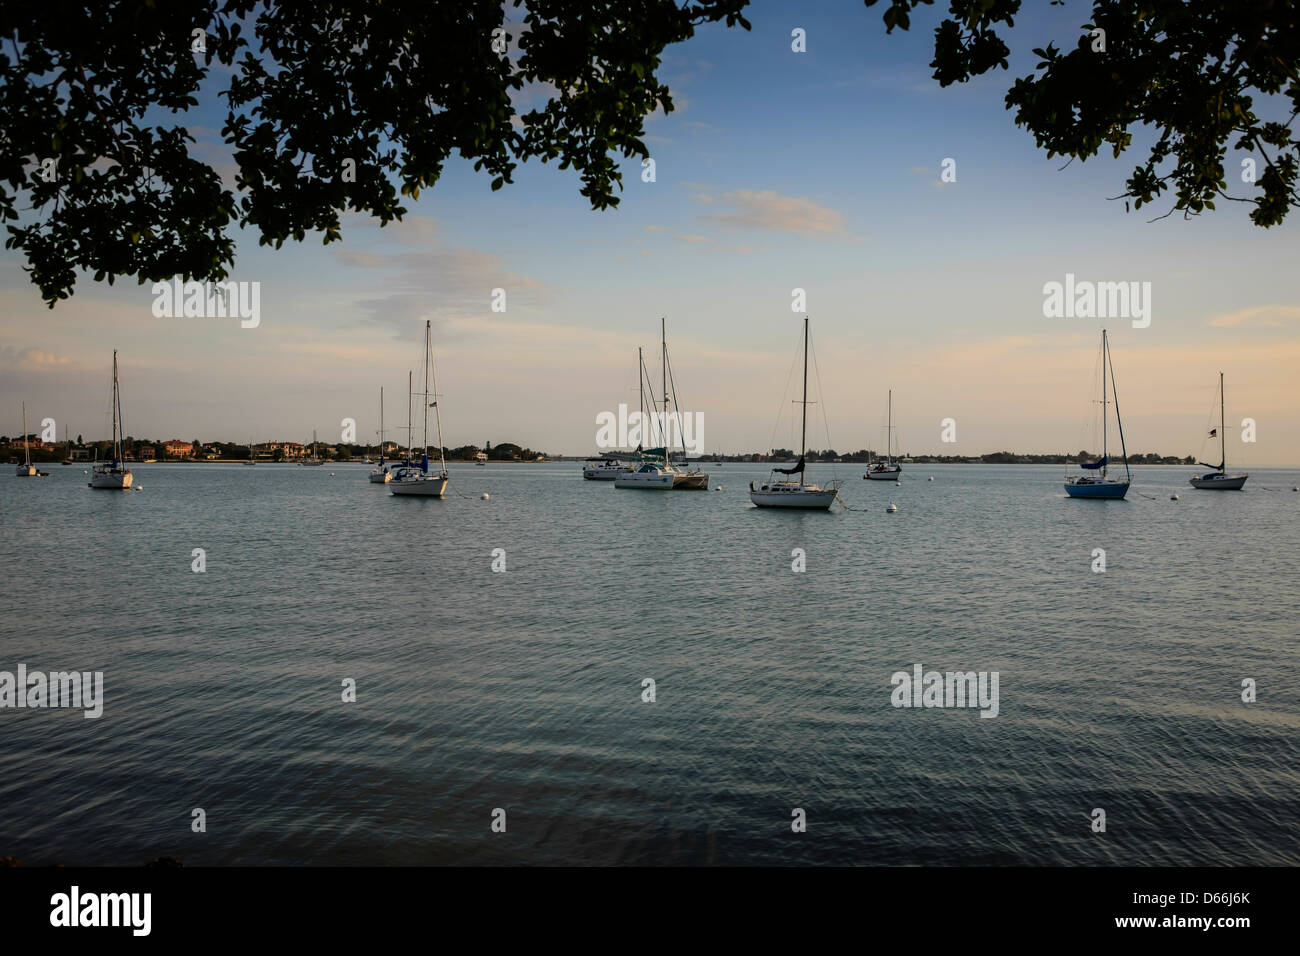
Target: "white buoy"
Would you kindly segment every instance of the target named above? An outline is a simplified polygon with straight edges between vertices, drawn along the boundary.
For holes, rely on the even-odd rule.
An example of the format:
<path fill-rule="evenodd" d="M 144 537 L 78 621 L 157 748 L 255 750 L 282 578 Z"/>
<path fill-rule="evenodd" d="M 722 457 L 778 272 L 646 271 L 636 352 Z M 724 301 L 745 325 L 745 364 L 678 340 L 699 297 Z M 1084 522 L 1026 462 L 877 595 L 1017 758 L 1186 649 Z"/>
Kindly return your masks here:
<path fill-rule="evenodd" d="M 1179 495 L 1175 494 L 1170 495 L 1170 500 L 1176 501 L 1179 500 Z"/>
<path fill-rule="evenodd" d="M 928 477 L 928 481 L 933 481 L 935 480 L 933 476 Z"/>
<path fill-rule="evenodd" d="M 489 494 L 485 492 L 481 494 L 480 499 L 485 501 L 490 499 Z"/>
<path fill-rule="evenodd" d="M 715 487 L 715 491 L 723 491 L 723 486 L 719 485 Z"/>
<path fill-rule="evenodd" d="M 1300 486 L 1296 486 L 1292 488 L 1293 492 L 1300 492 Z"/>
<path fill-rule="evenodd" d="M 898 507 L 894 504 L 890 503 L 886 510 L 887 513 L 894 513 L 898 511 Z"/>

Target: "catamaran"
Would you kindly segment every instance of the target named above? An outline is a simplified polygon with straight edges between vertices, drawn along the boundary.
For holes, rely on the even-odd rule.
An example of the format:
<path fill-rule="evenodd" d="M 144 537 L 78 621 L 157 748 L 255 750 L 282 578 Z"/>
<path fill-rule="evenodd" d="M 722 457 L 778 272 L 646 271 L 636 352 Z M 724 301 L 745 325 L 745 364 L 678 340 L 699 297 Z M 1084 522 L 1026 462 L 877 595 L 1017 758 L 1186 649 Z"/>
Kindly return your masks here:
<path fill-rule="evenodd" d="M 120 397 L 117 364 L 117 350 L 113 351 L 112 403 L 113 459 L 107 462 L 96 462 L 93 468 L 92 480 L 87 485 L 93 489 L 127 490 L 131 487 L 133 479 L 131 471 L 123 467 L 123 458 L 121 442 L 121 428 Z"/>
<path fill-rule="evenodd" d="M 1221 462 L 1217 466 L 1203 462 L 1197 463 L 1214 470 L 1206 474 L 1190 478 L 1189 483 L 1195 488 L 1207 490 L 1241 490 L 1249 476 L 1245 474 L 1231 475 L 1226 474 L 1226 432 L 1224 388 L 1224 379 L 1221 371 L 1220 376 L 1220 423 L 1217 432 L 1221 440 Z M 1215 431 L 1211 430 L 1210 436 L 1215 437 Z"/>
<path fill-rule="evenodd" d="M 21 477 L 34 477 L 38 476 L 38 470 L 31 462 L 29 437 L 27 431 L 27 426 L 25 412 L 25 402 L 22 406 L 23 429 L 22 433 L 25 453 L 25 463 L 17 466 L 16 472 L 16 476 Z"/>
<path fill-rule="evenodd" d="M 901 465 L 895 463 L 892 456 L 892 433 L 894 429 L 892 425 L 892 390 L 888 392 L 887 443 L 887 462 L 872 462 L 863 477 L 869 480 L 887 480 L 898 481 L 901 475 Z"/>
<path fill-rule="evenodd" d="M 381 385 L 380 394 L 380 425 L 379 432 L 380 456 L 376 467 L 370 471 L 368 480 L 372 483 L 388 483 L 392 476 L 390 470 L 385 461 L 384 456 L 385 431 L 384 426 L 384 400 L 383 389 Z"/>
<path fill-rule="evenodd" d="M 426 320 L 425 364 L 424 371 L 424 400 L 422 458 L 421 463 L 413 463 L 408 449 L 408 461 L 396 470 L 388 483 L 392 495 L 437 497 L 442 498 L 448 483 L 448 478 L 436 386 L 431 339 L 431 320 Z M 431 407 L 435 410 L 441 467 L 440 473 L 436 475 L 429 474 L 428 443 L 428 411 Z"/>
<path fill-rule="evenodd" d="M 828 510 L 838 496 L 840 481 L 833 480 L 823 487 L 805 482 L 806 455 L 807 380 L 809 319 L 805 316 L 803 343 L 803 387 L 800 456 L 792 468 L 773 468 L 767 482 L 758 487 L 751 481 L 749 486 L 751 502 L 758 507 Z M 774 478 L 777 473 L 784 475 L 798 475 L 798 481 Z"/>
<path fill-rule="evenodd" d="M 1124 499 L 1132 482 L 1128 464 L 1113 369 L 1106 330 L 1102 330 L 1101 351 L 1102 423 L 1103 455 L 1098 461 L 1080 463 L 1081 468 L 1096 475 L 1068 476 L 1064 488 L 1069 496 L 1080 498 Z M 1109 478 L 1107 374 L 1109 368 L 1111 392 L 1113 396 L 1125 472 L 1124 481 Z"/>

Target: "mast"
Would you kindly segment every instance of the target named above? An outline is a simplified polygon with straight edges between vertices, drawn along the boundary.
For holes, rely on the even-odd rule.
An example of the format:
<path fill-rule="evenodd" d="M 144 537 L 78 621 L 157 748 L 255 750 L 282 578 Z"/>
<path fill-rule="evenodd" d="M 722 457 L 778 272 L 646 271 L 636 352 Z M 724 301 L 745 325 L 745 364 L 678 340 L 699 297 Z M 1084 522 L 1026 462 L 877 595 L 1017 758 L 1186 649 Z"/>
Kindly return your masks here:
<path fill-rule="evenodd" d="M 663 413 L 660 420 L 664 452 L 664 464 L 668 467 L 670 460 L 667 439 L 668 412 L 669 400 L 667 388 L 666 326 L 666 317 L 661 317 L 661 363 L 662 381 Z"/>
<path fill-rule="evenodd" d="M 1226 476 L 1227 470 L 1227 432 L 1223 431 L 1224 420 L 1223 419 L 1223 373 L 1219 371 L 1219 473 Z"/>
<path fill-rule="evenodd" d="M 430 331 L 430 320 L 426 320 L 426 346 L 423 372 L 425 392 L 424 394 L 422 452 L 422 459 L 427 469 L 428 412 L 430 395 L 429 390 L 429 353 Z"/>
<path fill-rule="evenodd" d="M 118 396 L 117 357 L 117 351 L 114 349 L 113 358 L 113 374 L 111 404 L 113 448 L 114 460 L 114 464 L 118 462 L 117 449 L 117 418 Z"/>
<path fill-rule="evenodd" d="M 1108 437 L 1107 418 L 1106 365 L 1108 351 L 1107 344 L 1107 331 L 1103 329 L 1102 343 L 1103 349 L 1102 379 L 1103 393 L 1103 454 L 1102 458 L 1103 464 L 1101 475 L 1104 479 L 1108 471 Z"/>
<path fill-rule="evenodd" d="M 638 346 L 638 373 L 640 429 L 639 434 L 638 451 L 643 450 L 645 443 L 645 428 L 646 424 L 645 415 L 644 386 L 644 371 L 643 348 Z"/>
<path fill-rule="evenodd" d="M 1111 390 L 1116 406 L 1117 423 L 1126 473 L 1126 481 L 1131 482 L 1131 473 L 1127 459 L 1126 443 L 1122 427 L 1122 418 L 1118 402 L 1118 396 L 1113 367 L 1113 358 L 1109 350 L 1108 342 L 1104 339 L 1105 349 L 1105 360 L 1110 369 L 1111 383 Z M 1103 377 L 1105 373 L 1105 366 L 1103 366 Z"/>
<path fill-rule="evenodd" d="M 803 388 L 801 438 L 801 445 L 800 460 L 803 461 L 806 451 L 806 423 L 807 401 L 807 379 L 809 320 L 805 314 L 804 347 Z M 800 486 L 804 486 L 805 470 L 800 470 Z"/>
<path fill-rule="evenodd" d="M 25 412 L 25 403 L 23 403 L 23 440 L 25 451 L 25 463 L 28 468 L 30 467 L 30 444 L 27 431 Z"/>
<path fill-rule="evenodd" d="M 892 467 L 893 463 L 892 454 L 892 389 L 888 391 L 887 410 L 887 456 L 888 464 Z"/>
<path fill-rule="evenodd" d="M 413 452 L 413 437 L 412 433 L 413 425 L 413 371 L 408 370 L 408 444 L 407 459 L 408 463 L 412 460 Z"/>
<path fill-rule="evenodd" d="M 436 377 L 436 372 L 434 368 L 431 341 L 431 320 L 426 320 L 426 357 L 428 365 L 429 380 L 433 389 L 433 399 L 432 406 L 435 411 L 442 474 L 446 475 L 446 464 L 440 416 L 440 409 L 437 402 Z M 427 434 L 427 414 L 428 400 L 426 396 L 426 409 L 425 413 Z M 427 436 L 426 438 L 426 459 L 427 457 Z"/>
<path fill-rule="evenodd" d="M 383 387 L 381 387 L 380 431 L 379 429 L 380 449 L 380 458 L 379 463 L 382 465 L 384 461 L 384 401 Z"/>

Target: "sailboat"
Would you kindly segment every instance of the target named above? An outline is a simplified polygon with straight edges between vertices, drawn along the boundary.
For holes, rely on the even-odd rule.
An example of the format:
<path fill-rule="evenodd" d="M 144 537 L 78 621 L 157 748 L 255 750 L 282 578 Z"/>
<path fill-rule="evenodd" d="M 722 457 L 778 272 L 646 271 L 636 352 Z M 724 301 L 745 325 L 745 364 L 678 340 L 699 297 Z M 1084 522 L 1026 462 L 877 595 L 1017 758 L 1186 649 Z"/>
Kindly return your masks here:
<path fill-rule="evenodd" d="M 673 490 L 709 490 L 709 474 L 696 468 L 690 468 L 686 463 L 685 431 L 682 425 L 680 408 L 677 402 L 675 386 L 671 373 L 671 365 L 666 344 L 666 320 L 661 318 L 662 362 L 665 374 L 663 386 L 664 416 L 664 428 L 667 432 L 669 395 L 668 390 L 671 382 L 674 414 L 677 418 L 677 429 L 681 440 L 682 468 L 677 471 L 673 485 Z M 665 460 L 668 460 L 666 449 L 667 439 L 665 434 Z"/>
<path fill-rule="evenodd" d="M 898 481 L 901 475 L 901 465 L 895 463 L 892 457 L 892 390 L 888 392 L 887 462 L 875 462 L 871 464 L 863 477 L 869 480 L 887 480 Z"/>
<path fill-rule="evenodd" d="M 70 457 L 66 457 L 61 461 L 61 465 L 68 466 L 72 464 L 71 453 L 71 444 L 69 438 L 69 429 L 67 424 L 65 422 L 65 453 Z"/>
<path fill-rule="evenodd" d="M 381 385 L 380 394 L 380 424 L 379 435 L 380 455 L 377 467 L 371 470 L 368 480 L 372 483 L 388 483 L 392 477 L 389 469 L 385 462 L 384 455 L 385 432 L 384 425 L 384 400 L 383 389 Z"/>
<path fill-rule="evenodd" d="M 807 377 L 809 321 L 806 315 L 804 321 L 803 354 L 803 387 L 800 455 L 795 465 L 789 469 L 773 468 L 767 482 L 758 487 L 751 481 L 749 486 L 751 502 L 759 507 L 828 510 L 837 497 L 840 482 L 836 480 L 829 482 L 825 488 L 805 482 L 806 462 Z M 788 475 L 798 475 L 798 482 L 786 478 L 776 479 L 775 474 Z"/>
<path fill-rule="evenodd" d="M 127 490 L 131 487 L 133 477 L 130 470 L 124 468 L 122 463 L 120 397 L 117 366 L 117 350 L 113 351 L 112 403 L 113 457 L 111 461 L 94 464 L 92 479 L 87 485 L 94 489 Z"/>
<path fill-rule="evenodd" d="M 22 434 L 25 454 L 25 463 L 17 466 L 16 472 L 16 476 L 21 477 L 34 477 L 38 476 L 38 471 L 35 465 L 31 464 L 30 447 L 30 443 L 27 428 L 25 412 L 25 402 L 22 406 L 23 428 Z"/>
<path fill-rule="evenodd" d="M 431 338 L 431 321 L 426 319 L 425 363 L 424 372 L 424 416 L 422 452 L 421 463 L 406 462 L 394 472 L 388 484 L 392 495 L 437 497 L 441 498 L 445 491 L 448 481 L 439 406 L 437 400 L 436 375 L 434 371 Z M 436 475 L 429 474 L 428 447 L 428 411 L 431 406 L 435 410 L 441 467 L 440 473 Z"/>
<path fill-rule="evenodd" d="M 317 445 L 317 436 L 315 430 L 313 431 L 312 452 L 311 457 L 302 461 L 301 464 L 307 466 L 319 466 L 323 465 L 323 461 L 319 456 Z"/>
<path fill-rule="evenodd" d="M 1097 475 L 1068 476 L 1064 487 L 1070 497 L 1110 499 L 1124 499 L 1131 483 L 1113 369 L 1106 330 L 1102 330 L 1101 350 L 1102 422 L 1103 454 L 1099 460 L 1091 462 L 1081 462 L 1079 467 Z M 1108 442 L 1107 373 L 1109 368 L 1110 384 L 1116 410 L 1116 416 L 1125 471 L 1124 481 L 1108 478 L 1109 463 Z"/>
<path fill-rule="evenodd" d="M 638 465 L 617 470 L 614 476 L 614 488 L 619 489 L 648 490 L 673 490 L 681 473 L 668 462 L 667 438 L 666 434 L 662 436 L 663 447 L 643 449 L 640 442 L 637 449 L 641 459 Z M 648 433 L 653 437 L 653 425 L 647 426 L 648 421 L 652 423 L 655 417 L 653 413 L 648 420 L 645 412 L 644 385 L 646 374 L 643 359 L 639 348 L 639 385 L 641 393 L 641 437 L 644 441 Z M 666 360 L 664 364 L 665 388 L 665 413 L 660 425 L 666 426 L 668 398 L 666 392 Z M 656 405 L 651 387 L 650 406 Z M 584 479 L 588 470 L 584 468 Z"/>
<path fill-rule="evenodd" d="M 247 466 L 252 466 L 256 464 L 256 453 L 254 445 L 250 436 L 249 447 L 249 457 L 243 464 Z"/>
<path fill-rule="evenodd" d="M 594 455 L 585 460 L 582 472 L 584 480 L 601 481 L 612 481 L 633 470 L 632 462 L 640 462 L 642 458 L 641 450 L 643 443 L 639 441 L 636 452 L 625 453 L 621 451 L 607 452 Z M 640 412 L 640 426 L 643 430 L 645 423 L 644 404 L 644 388 L 641 373 L 643 366 L 642 350 L 638 347 L 638 366 L 639 392 L 641 401 Z"/>
<path fill-rule="evenodd" d="M 1220 372 L 1220 425 L 1217 431 L 1221 441 L 1221 462 L 1217 466 L 1202 462 L 1197 463 L 1214 470 L 1206 474 L 1190 478 L 1189 483 L 1197 489 L 1214 490 L 1241 490 L 1249 476 L 1245 474 L 1231 475 L 1226 474 L 1226 427 L 1224 408 L 1224 376 Z"/>

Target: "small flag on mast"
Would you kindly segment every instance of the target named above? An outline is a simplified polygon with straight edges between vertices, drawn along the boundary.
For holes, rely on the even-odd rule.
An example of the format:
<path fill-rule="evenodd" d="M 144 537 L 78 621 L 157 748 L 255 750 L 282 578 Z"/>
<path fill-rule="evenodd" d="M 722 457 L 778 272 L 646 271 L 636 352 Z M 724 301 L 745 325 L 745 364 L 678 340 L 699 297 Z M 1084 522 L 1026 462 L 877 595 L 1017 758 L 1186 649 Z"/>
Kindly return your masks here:
<path fill-rule="evenodd" d="M 1209 432 L 1209 437 L 1217 437 L 1217 428 L 1213 429 Z"/>

